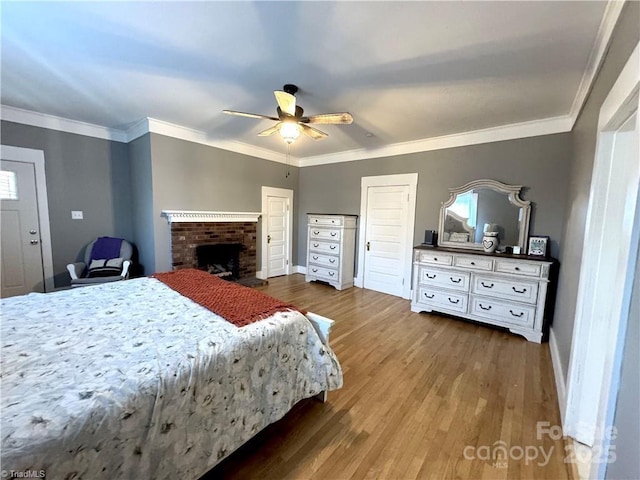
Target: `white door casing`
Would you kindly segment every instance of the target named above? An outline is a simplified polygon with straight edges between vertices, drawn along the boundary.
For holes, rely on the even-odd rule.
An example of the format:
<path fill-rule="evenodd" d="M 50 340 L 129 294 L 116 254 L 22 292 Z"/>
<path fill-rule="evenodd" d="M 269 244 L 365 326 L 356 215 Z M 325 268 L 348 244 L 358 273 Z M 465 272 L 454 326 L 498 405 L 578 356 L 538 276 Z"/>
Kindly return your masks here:
<path fill-rule="evenodd" d="M 411 274 L 415 216 L 416 197 L 418 173 L 363 177 L 361 178 L 361 201 L 358 249 L 358 274 L 354 284 L 359 287 L 370 288 L 400 296 L 407 299 L 411 299 Z M 367 253 L 367 242 L 372 246 Z"/>
<path fill-rule="evenodd" d="M 262 246 L 261 271 L 256 273 L 258 277 L 264 279 L 275 276 L 291 274 L 292 270 L 293 190 L 262 186 Z"/>
<path fill-rule="evenodd" d="M 608 430 L 613 421 L 629 307 L 640 234 L 639 203 L 640 166 L 638 160 L 638 137 L 640 133 L 637 116 L 640 80 L 640 52 L 638 44 L 600 110 L 597 145 L 587 213 L 585 235 L 567 387 L 567 403 L 565 419 L 565 433 L 592 447 L 593 455 L 590 478 L 603 478 L 606 470 L 606 458 L 611 440 Z"/>
<path fill-rule="evenodd" d="M 54 292 L 53 264 L 49 216 L 47 190 L 45 172 L 45 160 L 43 151 L 19 147 L 0 145 L 0 158 L 3 160 L 19 163 L 29 167 L 34 174 L 35 178 L 35 200 L 37 207 L 37 221 L 38 225 L 37 236 L 40 253 L 41 257 L 41 261 L 39 269 L 44 278 L 43 285 L 45 292 Z M 29 246 L 33 236 L 29 232 L 33 228 L 29 228 L 27 231 Z M 4 241 L 5 233 L 3 228 L 2 236 Z"/>

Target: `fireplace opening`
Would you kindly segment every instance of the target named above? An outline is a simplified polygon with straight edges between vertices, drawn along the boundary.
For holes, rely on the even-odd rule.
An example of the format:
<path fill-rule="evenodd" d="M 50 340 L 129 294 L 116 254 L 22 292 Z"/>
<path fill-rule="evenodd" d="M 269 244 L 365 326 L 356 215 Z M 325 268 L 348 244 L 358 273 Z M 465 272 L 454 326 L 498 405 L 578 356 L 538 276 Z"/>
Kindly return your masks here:
<path fill-rule="evenodd" d="M 239 243 L 232 243 L 228 244 L 212 244 L 200 245 L 196 247 L 196 254 L 197 268 L 227 280 L 237 281 L 240 277 L 240 252 L 246 247 Z"/>

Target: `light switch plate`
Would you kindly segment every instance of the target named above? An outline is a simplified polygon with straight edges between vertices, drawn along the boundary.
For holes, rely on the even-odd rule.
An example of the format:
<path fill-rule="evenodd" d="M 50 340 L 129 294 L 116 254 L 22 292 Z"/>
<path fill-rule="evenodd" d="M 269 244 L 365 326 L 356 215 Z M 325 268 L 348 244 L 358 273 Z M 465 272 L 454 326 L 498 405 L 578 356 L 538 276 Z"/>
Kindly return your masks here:
<path fill-rule="evenodd" d="M 71 218 L 74 219 L 83 219 L 83 211 L 71 211 Z"/>

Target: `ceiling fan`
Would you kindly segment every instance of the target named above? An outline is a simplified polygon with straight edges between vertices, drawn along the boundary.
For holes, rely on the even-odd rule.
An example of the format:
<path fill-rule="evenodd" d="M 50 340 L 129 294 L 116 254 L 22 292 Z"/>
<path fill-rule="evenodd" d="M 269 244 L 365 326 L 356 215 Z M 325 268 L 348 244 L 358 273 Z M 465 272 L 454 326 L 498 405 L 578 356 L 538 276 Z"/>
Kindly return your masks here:
<path fill-rule="evenodd" d="M 311 126 L 310 124 L 350 124 L 354 121 L 352 116 L 349 112 L 321 114 L 310 116 L 303 116 L 304 110 L 296 104 L 295 93 L 299 90 L 297 86 L 292 84 L 285 84 L 282 91 L 273 91 L 278 105 L 277 110 L 277 117 L 258 114 L 226 110 L 222 111 L 227 114 L 260 119 L 269 119 L 279 123 L 258 133 L 259 136 L 268 136 L 279 132 L 286 143 L 291 144 L 298 138 L 301 132 L 315 140 L 321 140 L 329 135 Z"/>

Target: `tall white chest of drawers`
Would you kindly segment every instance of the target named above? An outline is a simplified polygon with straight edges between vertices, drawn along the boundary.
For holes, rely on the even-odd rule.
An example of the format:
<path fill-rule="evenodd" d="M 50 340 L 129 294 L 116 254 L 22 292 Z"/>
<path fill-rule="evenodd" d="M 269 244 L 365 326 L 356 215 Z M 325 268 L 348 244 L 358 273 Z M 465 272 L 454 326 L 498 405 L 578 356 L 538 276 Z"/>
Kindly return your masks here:
<path fill-rule="evenodd" d="M 357 223 L 357 216 L 350 215 L 308 214 L 308 240 L 306 282 L 317 280 L 327 282 L 338 290 L 353 287 L 355 253 L 355 239 Z"/>
<path fill-rule="evenodd" d="M 552 261 L 524 258 L 515 256 L 487 255 L 470 251 L 463 252 L 417 247 L 414 252 L 412 312 L 435 311 L 507 328 L 512 332 L 523 336 L 530 341 L 540 343 L 548 325 L 545 321 L 545 308 L 550 284 Z"/>

